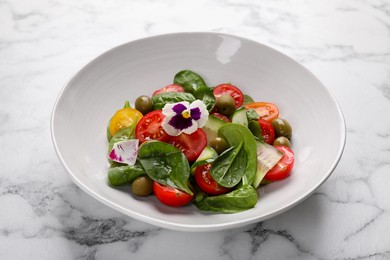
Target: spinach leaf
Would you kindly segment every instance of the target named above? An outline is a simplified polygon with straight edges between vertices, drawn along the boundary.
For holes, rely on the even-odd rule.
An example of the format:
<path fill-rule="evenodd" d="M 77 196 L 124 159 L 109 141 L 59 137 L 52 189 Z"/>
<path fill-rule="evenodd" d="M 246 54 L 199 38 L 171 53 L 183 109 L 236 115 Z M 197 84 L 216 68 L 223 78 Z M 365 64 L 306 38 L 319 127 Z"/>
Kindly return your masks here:
<path fill-rule="evenodd" d="M 244 100 L 243 105 L 244 105 L 255 102 L 253 98 L 250 96 L 246 94 L 244 94 Z"/>
<path fill-rule="evenodd" d="M 190 103 L 194 101 L 195 101 L 195 97 L 191 94 L 190 93 L 174 92 L 165 92 L 167 93 L 163 93 L 153 96 L 152 99 L 154 110 L 160 110 L 168 103 L 174 103 L 183 101 L 187 101 Z"/>
<path fill-rule="evenodd" d="M 196 73 L 189 70 L 183 70 L 179 72 L 174 76 L 174 83 L 180 85 L 184 88 L 185 92 L 192 93 L 199 88 L 204 86 L 206 87 L 207 86 L 205 82 L 202 77 L 197 74 Z"/>
<path fill-rule="evenodd" d="M 243 148 L 245 151 L 247 158 L 245 169 L 245 173 L 242 178 L 242 182 L 244 185 L 252 183 L 256 173 L 257 166 L 257 162 L 256 145 L 255 138 L 251 132 L 248 128 L 242 125 L 233 123 L 229 123 L 221 126 L 218 130 L 218 135 L 226 140 L 230 146 L 236 146 L 242 142 L 243 142 Z"/>
<path fill-rule="evenodd" d="M 108 154 L 111 151 L 115 143 L 121 141 L 125 141 L 135 137 L 135 132 L 136 124 L 132 124 L 131 126 L 124 128 L 116 132 L 112 137 L 109 142 Z"/>
<path fill-rule="evenodd" d="M 256 111 L 252 108 L 246 110 L 246 114 L 248 121 L 248 122 L 253 121 L 257 121 L 260 117 Z"/>
<path fill-rule="evenodd" d="M 187 184 L 190 173 L 190 167 L 188 161 L 183 153 L 177 148 L 170 144 L 158 141 L 151 141 L 142 144 L 139 149 L 138 158 L 147 174 L 150 178 L 162 184 L 170 186 L 179 189 L 192 195 L 194 193 L 189 188 Z"/>
<path fill-rule="evenodd" d="M 245 172 L 245 168 L 247 163 L 246 161 L 247 157 L 244 149 L 242 149 L 243 145 L 243 141 L 241 141 L 236 147 L 232 147 L 224 151 L 219 157 L 215 159 L 210 170 L 210 173 L 214 180 L 220 185 L 224 187 L 231 188 L 238 184 L 241 180 L 241 179 Z"/>
<path fill-rule="evenodd" d="M 111 185 L 115 186 L 122 185 L 128 183 L 130 183 L 135 179 L 141 175 L 146 174 L 146 173 L 141 164 L 137 161 L 135 165 L 127 165 L 113 162 L 109 168 L 108 171 L 108 179 Z"/>
<path fill-rule="evenodd" d="M 251 131 L 254 136 L 256 140 L 264 141 L 264 138 L 262 134 L 262 130 L 259 123 L 256 121 L 250 121 L 248 125 L 248 129 Z"/>
<path fill-rule="evenodd" d="M 222 213 L 234 213 L 244 211 L 254 207 L 257 203 L 258 197 L 256 190 L 250 185 L 243 185 L 243 186 L 226 194 L 215 196 L 204 197 L 200 197 L 199 200 L 195 200 L 194 203 L 200 210 Z"/>
<path fill-rule="evenodd" d="M 208 111 L 211 112 L 213 109 L 215 105 L 216 101 L 216 99 L 212 91 L 209 87 L 205 86 L 201 86 L 195 90 L 193 94 L 195 98 L 203 101 L 206 106 Z"/>

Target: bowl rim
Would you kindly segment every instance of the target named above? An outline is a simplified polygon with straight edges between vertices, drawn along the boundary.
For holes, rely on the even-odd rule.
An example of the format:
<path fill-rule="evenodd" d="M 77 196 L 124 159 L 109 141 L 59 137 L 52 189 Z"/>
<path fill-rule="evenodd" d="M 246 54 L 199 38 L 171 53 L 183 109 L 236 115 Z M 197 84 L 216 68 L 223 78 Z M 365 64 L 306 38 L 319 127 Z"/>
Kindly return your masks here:
<path fill-rule="evenodd" d="M 327 180 L 336 168 L 342 157 L 345 148 L 347 131 L 345 118 L 341 108 L 335 97 L 325 85 L 310 71 L 303 65 L 292 58 L 288 55 L 277 50 L 260 42 L 244 37 L 226 33 L 214 32 L 206 32 L 199 31 L 195 32 L 186 32 L 164 33 L 154 35 L 135 39 L 113 47 L 103 52 L 83 65 L 83 66 L 69 77 L 60 91 L 55 101 L 50 118 L 50 130 L 52 142 L 56 153 L 61 163 L 75 184 L 90 196 L 104 204 L 134 219 L 154 225 L 172 230 L 180 231 L 205 232 L 223 230 L 229 228 L 234 228 L 262 221 L 271 218 L 284 212 L 290 209 L 306 199 Z M 308 190 L 288 204 L 274 211 L 259 217 L 246 218 L 224 223 L 208 224 L 187 224 L 175 223 L 172 221 L 167 221 L 141 214 L 136 211 L 127 209 L 107 199 L 91 189 L 87 185 L 80 181 L 74 173 L 70 169 L 62 156 L 57 143 L 54 123 L 58 105 L 72 80 L 89 68 L 93 63 L 104 56 L 125 46 L 131 44 L 138 42 L 154 40 L 160 38 L 169 37 L 184 36 L 186 35 L 197 35 L 220 36 L 229 37 L 259 45 L 276 53 L 291 61 L 302 68 L 305 72 L 311 75 L 315 81 L 319 83 L 327 93 L 335 105 L 340 122 L 340 141 L 337 154 L 331 166 L 319 181 Z"/>

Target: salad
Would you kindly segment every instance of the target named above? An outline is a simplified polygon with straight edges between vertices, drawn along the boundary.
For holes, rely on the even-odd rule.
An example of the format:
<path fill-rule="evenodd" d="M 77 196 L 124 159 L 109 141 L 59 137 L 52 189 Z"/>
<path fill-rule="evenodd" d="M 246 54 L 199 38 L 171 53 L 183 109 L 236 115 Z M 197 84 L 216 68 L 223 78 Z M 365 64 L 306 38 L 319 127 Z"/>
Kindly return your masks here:
<path fill-rule="evenodd" d="M 118 110 L 108 122 L 107 130 L 109 167 L 108 179 L 111 186 L 130 185 L 132 194 L 136 196 L 148 196 L 154 194 L 161 203 L 175 208 L 192 203 L 201 210 L 222 213 L 235 213 L 253 208 L 259 199 L 256 189 L 264 185 L 287 178 L 291 173 L 294 163 L 294 154 L 291 148 L 292 129 L 288 121 L 279 116 L 279 109 L 275 104 L 267 102 L 256 102 L 237 87 L 229 83 L 224 83 L 214 87 L 209 87 L 201 76 L 191 70 L 184 70 L 177 73 L 174 77 L 173 83 L 157 90 L 150 96 L 143 95 L 136 99 L 133 108 L 127 100 L 124 107 Z"/>

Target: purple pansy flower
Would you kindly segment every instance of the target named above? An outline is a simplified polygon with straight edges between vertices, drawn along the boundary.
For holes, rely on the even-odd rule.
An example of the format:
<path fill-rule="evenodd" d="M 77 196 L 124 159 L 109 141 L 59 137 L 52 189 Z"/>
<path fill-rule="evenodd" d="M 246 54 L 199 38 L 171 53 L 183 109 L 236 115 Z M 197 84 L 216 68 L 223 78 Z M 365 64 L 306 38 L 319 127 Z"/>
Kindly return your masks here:
<path fill-rule="evenodd" d="M 173 136 L 177 136 L 182 133 L 190 134 L 194 132 L 199 128 L 203 127 L 208 119 L 209 113 L 205 104 L 201 100 L 197 100 L 191 103 L 184 101 L 176 103 L 170 104 L 166 104 L 162 110 L 162 112 L 165 117 L 162 122 L 162 127 L 169 135 Z"/>

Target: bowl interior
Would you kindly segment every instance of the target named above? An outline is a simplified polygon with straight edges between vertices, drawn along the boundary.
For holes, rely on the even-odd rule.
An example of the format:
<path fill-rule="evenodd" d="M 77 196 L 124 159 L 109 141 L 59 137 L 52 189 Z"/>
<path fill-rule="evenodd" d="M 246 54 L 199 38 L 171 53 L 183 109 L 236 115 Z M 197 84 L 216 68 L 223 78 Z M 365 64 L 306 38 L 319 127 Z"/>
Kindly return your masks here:
<path fill-rule="evenodd" d="M 74 181 L 84 190 L 105 204 L 134 218 L 167 228 L 192 231 L 215 230 L 247 224 L 271 217 L 295 205 L 311 194 L 332 172 L 341 156 L 345 141 L 345 123 L 339 106 L 327 89 L 306 69 L 288 57 L 268 47 L 253 41 L 229 35 L 210 33 L 180 33 L 157 36 L 128 43 L 115 48 L 103 54 L 91 62 L 72 78 L 62 91 L 56 103 L 52 117 L 52 134 L 55 147 L 60 159 Z M 258 101 L 268 101 L 276 104 L 281 112 L 280 117 L 287 119 L 293 127 L 293 148 L 296 158 L 295 167 L 290 177 L 283 181 L 274 183 L 259 191 L 260 198 L 255 208 L 241 213 L 233 214 L 212 214 L 201 212 L 193 206 L 181 208 L 170 208 L 160 204 L 153 196 L 146 198 L 133 197 L 125 188 L 119 189 L 110 187 L 107 182 L 107 142 L 105 134 L 107 123 L 115 111 L 123 106 L 126 99 L 132 102 L 140 95 L 151 95 L 153 91 L 171 83 L 175 74 L 182 69 L 190 69 L 201 75 L 209 86 L 230 82 L 238 87 Z"/>

